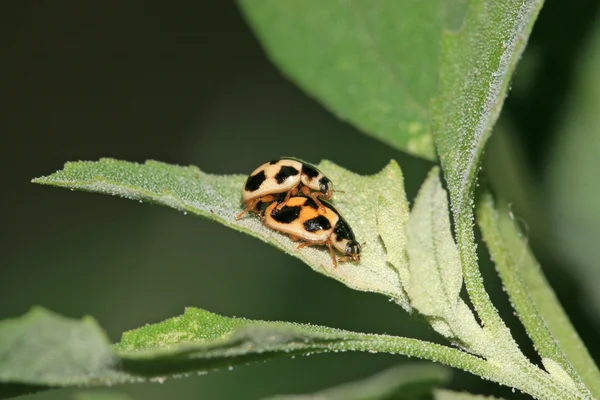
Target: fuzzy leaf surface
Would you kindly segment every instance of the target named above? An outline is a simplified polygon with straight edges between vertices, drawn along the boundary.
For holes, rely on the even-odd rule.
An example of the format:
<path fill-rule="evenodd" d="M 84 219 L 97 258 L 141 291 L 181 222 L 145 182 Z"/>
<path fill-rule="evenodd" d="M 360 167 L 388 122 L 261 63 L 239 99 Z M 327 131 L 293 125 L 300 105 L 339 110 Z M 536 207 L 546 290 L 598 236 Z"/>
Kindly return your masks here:
<path fill-rule="evenodd" d="M 532 253 L 524 236 L 520 231 L 507 207 L 496 207 L 489 193 L 482 196 L 478 209 L 478 221 L 483 237 L 488 247 L 506 291 L 517 314 L 541 357 L 545 369 L 566 385 L 575 385 L 583 392 L 592 397 L 599 393 L 598 389 L 600 377 L 600 372 L 582 341 L 543 274 L 539 264 Z"/>
<path fill-rule="evenodd" d="M 462 269 L 458 249 L 452 237 L 449 216 L 447 194 L 441 185 L 438 168 L 433 168 L 416 198 L 407 227 L 407 247 L 411 280 L 409 296 L 414 307 L 423 314 L 435 317 L 444 317 L 450 315 L 458 304 L 460 291 L 462 286 Z"/>
<path fill-rule="evenodd" d="M 325 352 L 354 351 L 377 353 L 401 354 L 429 359 L 489 376 L 496 367 L 487 365 L 481 359 L 452 348 L 414 339 L 384 335 L 360 333 L 319 326 L 286 322 L 274 322 L 225 317 L 198 308 L 188 308 L 184 314 L 156 324 L 149 325 L 124 333 L 121 341 L 114 346 L 122 361 L 124 368 L 131 372 L 146 376 L 160 376 L 189 371 L 205 371 L 283 356 L 306 355 Z"/>
<path fill-rule="evenodd" d="M 474 190 L 481 156 L 486 142 L 497 119 L 507 92 L 511 76 L 525 46 L 535 20 L 543 4 L 542 0 L 516 0 L 498 1 L 472 0 L 468 3 L 464 24 L 458 30 L 446 32 L 443 37 L 439 86 L 438 91 L 432 103 L 433 129 L 434 140 L 449 190 L 458 246 L 465 278 L 465 285 L 473 305 L 484 325 L 494 330 L 497 334 L 506 336 L 510 334 L 489 298 L 478 269 L 477 257 L 473 225 Z"/>
<path fill-rule="evenodd" d="M 133 377 L 118 369 L 118 359 L 112 350 L 105 334 L 93 319 L 87 317 L 81 320 L 75 320 L 63 317 L 40 308 L 34 308 L 22 317 L 0 321 L 0 399 L 45 390 L 52 387 L 113 384 L 134 381 Z"/>
<path fill-rule="evenodd" d="M 80 385 L 88 383 L 117 382 L 124 381 L 125 377 L 116 371 L 118 360 L 111 349 L 107 338 L 102 330 L 93 319 L 87 317 L 81 320 L 74 320 L 63 317 L 39 308 L 34 308 L 23 317 L 0 321 L 0 382 L 51 386 L 72 385 Z"/>
<path fill-rule="evenodd" d="M 157 376 L 194 371 L 204 371 L 279 357 L 324 352 L 329 351 L 334 344 L 353 338 L 355 334 L 346 331 L 317 326 L 280 322 L 257 321 L 240 318 L 229 318 L 195 308 L 188 308 L 183 315 L 123 333 L 122 340 L 114 347 L 123 361 L 124 368 L 144 376 Z"/>
<path fill-rule="evenodd" d="M 501 109 L 512 73 L 523 50 L 534 22 L 544 1 L 538 0 L 516 0 L 498 1 L 472 0 L 468 2 L 466 19 L 459 30 L 443 33 L 439 88 L 432 105 L 435 142 L 449 188 L 455 219 L 472 205 L 469 201 L 478 169 L 478 163 L 486 141 Z"/>
<path fill-rule="evenodd" d="M 206 372 L 281 357 L 329 352 L 351 351 L 398 354 L 427 359 L 479 374 L 493 380 L 498 379 L 496 367 L 487 364 L 481 359 L 452 348 L 415 339 L 373 334 L 366 334 L 319 326 L 282 322 L 271 322 L 225 317 L 195 308 L 188 308 L 183 315 L 127 332 L 123 336 L 121 342 L 111 346 L 96 322 L 88 317 L 78 320 L 63 317 L 43 309 L 37 308 L 22 317 L 1 321 L 0 329 L 0 399 L 57 387 L 109 386 L 114 384 L 144 382 L 148 380 L 162 381 L 169 376 Z"/>
<path fill-rule="evenodd" d="M 266 227 L 254 216 L 249 214 L 237 222 L 234 217 L 241 211 L 241 194 L 245 175 L 222 176 L 205 173 L 196 168 L 171 165 L 153 161 L 142 164 L 111 159 L 102 159 L 97 162 L 84 161 L 67 163 L 64 169 L 46 177 L 35 179 L 36 183 L 119 196 L 128 199 L 168 206 L 183 212 L 205 217 L 258 238 L 302 260 L 317 272 L 338 280 L 352 289 L 381 293 L 399 302 L 403 294 L 397 270 L 386 262 L 386 250 L 380 241 L 377 223 L 378 195 L 391 199 L 396 207 L 402 209 L 407 207 L 402 173 L 396 162 L 392 161 L 380 172 L 371 176 L 360 176 L 325 160 L 317 166 L 334 182 L 336 188 L 347 192 L 336 194 L 334 204 L 351 226 L 359 242 L 368 242 L 362 251 L 360 263 L 349 262 L 338 265 L 337 269 L 333 268 L 330 256 L 325 246 L 314 246 L 298 250 L 298 244 L 282 234 Z"/>
<path fill-rule="evenodd" d="M 387 261 L 398 273 L 403 291 L 401 297 L 396 300 L 408 313 L 412 309 L 410 302 L 406 293 L 409 289 L 410 281 L 410 276 L 406 246 L 407 241 L 405 231 L 405 227 L 409 217 L 408 205 L 402 185 L 398 185 L 396 189 L 395 198 L 380 196 L 378 201 L 377 222 L 379 233 L 387 254 Z"/>

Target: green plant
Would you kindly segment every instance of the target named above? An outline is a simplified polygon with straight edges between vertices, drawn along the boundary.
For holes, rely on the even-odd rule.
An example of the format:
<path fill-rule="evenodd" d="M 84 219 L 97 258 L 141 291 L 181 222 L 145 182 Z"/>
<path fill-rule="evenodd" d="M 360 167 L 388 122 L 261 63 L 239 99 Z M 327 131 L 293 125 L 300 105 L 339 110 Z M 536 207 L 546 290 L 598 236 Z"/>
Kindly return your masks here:
<path fill-rule="evenodd" d="M 450 345 L 441 345 L 410 338 L 358 333 L 318 326 L 228 318 L 190 307 L 182 316 L 125 333 L 121 341 L 112 347 L 94 320 L 72 321 L 38 308 L 22 318 L 0 322 L 0 394 L 5 396 L 52 387 L 160 380 L 169 375 L 208 371 L 275 357 L 342 351 L 382 352 L 412 356 L 449 365 L 544 399 L 600 398 L 600 373 L 561 309 L 506 207 L 496 205 L 486 186 L 475 193 L 481 155 L 502 106 L 512 74 L 540 8 L 541 1 L 473 1 L 461 3 L 380 1 L 377 8 L 366 2 L 284 2 L 276 0 L 241 1 L 247 17 L 274 61 L 297 83 L 343 119 L 396 148 L 432 160 L 438 156 L 449 191 L 443 189 L 438 166 L 433 168 L 409 212 L 400 166 L 393 162 L 375 176 L 358 176 L 326 160 L 318 166 L 340 187 L 353 195 L 336 197 L 335 202 L 358 236 L 368 243 L 360 264 L 345 264 L 333 271 L 327 251 L 313 247 L 299 252 L 290 240 L 263 227 L 255 218 L 233 219 L 240 210 L 239 197 L 244 176 L 215 176 L 191 167 L 181 167 L 150 161 L 142 165 L 109 159 L 92 162 L 67 163 L 63 170 L 34 182 L 107 194 L 163 205 L 213 220 L 258 238 L 302 260 L 315 271 L 335 279 L 353 289 L 383 294 L 409 312 L 424 318 Z M 479 271 L 474 235 L 475 219 L 513 305 L 544 364 L 538 367 L 524 356 L 488 297 Z M 396 392 L 418 396 L 447 381 L 447 372 L 434 365 L 403 367 L 357 385 L 349 390 L 357 398 L 385 398 Z M 435 398 L 472 398 L 468 395 L 436 390 Z M 325 394 L 329 398 L 350 398 L 340 387 Z M 460 296 L 463 280 L 473 311 Z"/>

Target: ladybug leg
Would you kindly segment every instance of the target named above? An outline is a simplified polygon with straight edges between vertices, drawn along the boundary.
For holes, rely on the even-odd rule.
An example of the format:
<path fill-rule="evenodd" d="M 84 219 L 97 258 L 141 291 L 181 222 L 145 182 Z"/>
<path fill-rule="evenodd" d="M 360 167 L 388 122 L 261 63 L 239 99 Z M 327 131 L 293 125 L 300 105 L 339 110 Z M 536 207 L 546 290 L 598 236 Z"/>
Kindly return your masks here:
<path fill-rule="evenodd" d="M 353 258 L 350 256 L 344 256 L 338 259 L 340 260 L 338 260 L 340 263 L 344 263 Z"/>
<path fill-rule="evenodd" d="M 336 256 L 331 243 L 331 242 L 330 238 L 326 243 L 327 247 L 329 248 L 330 254 L 331 255 L 334 268 L 334 269 L 337 268 L 337 263 Z"/>
<path fill-rule="evenodd" d="M 351 260 L 355 262 L 361 261 L 360 260 L 360 256 L 358 255 L 347 255 L 342 257 L 337 260 L 341 263 L 343 263 Z"/>
<path fill-rule="evenodd" d="M 323 242 L 305 242 L 301 244 L 296 248 L 301 249 L 303 249 L 302 248 L 314 245 L 319 245 L 326 244 L 329 249 L 331 255 L 334 268 L 337 268 L 337 262 L 334 250 L 333 249 L 330 238 L 327 240 Z"/>
<path fill-rule="evenodd" d="M 298 248 L 298 249 L 302 249 L 302 248 L 311 246 L 316 245 L 320 245 L 327 244 L 327 240 L 323 241 L 319 241 L 305 242 L 299 245 Z"/>
<path fill-rule="evenodd" d="M 294 235 L 290 234 L 289 236 L 292 241 L 299 241 L 300 239 L 300 238 Z"/>
<path fill-rule="evenodd" d="M 256 208 L 259 203 L 268 203 L 272 202 L 276 200 L 276 197 L 273 195 L 267 195 L 260 198 L 254 199 L 248 202 L 245 209 L 234 219 L 238 220 L 245 214 L 249 211 L 253 211 L 259 213 L 264 213 L 264 210 L 257 210 Z"/>
<path fill-rule="evenodd" d="M 298 249 L 302 249 L 302 248 L 311 246 L 317 243 L 311 242 L 305 242 L 301 244 L 296 248 Z"/>
<path fill-rule="evenodd" d="M 325 212 L 326 210 L 325 206 L 319 201 L 318 196 L 311 192 L 311 191 L 308 187 L 304 186 L 302 186 L 301 190 L 303 194 L 313 199 L 318 206 L 321 212 Z"/>
<path fill-rule="evenodd" d="M 280 201 L 278 205 L 275 207 L 275 211 L 279 211 L 282 207 L 283 208 L 290 198 L 292 196 L 297 194 L 298 190 L 299 189 L 295 188 L 289 191 L 288 191 L 284 199 Z"/>
<path fill-rule="evenodd" d="M 236 222 L 238 220 L 249 211 L 253 210 L 256 206 L 258 203 L 260 199 L 255 199 L 250 201 L 246 204 L 246 208 L 235 218 Z"/>
<path fill-rule="evenodd" d="M 309 196 L 313 199 L 318 206 L 320 211 L 323 212 L 327 211 L 326 210 L 326 207 L 320 202 L 317 196 L 311 193 Z"/>
<path fill-rule="evenodd" d="M 267 195 L 260 198 L 258 203 L 264 203 L 265 205 L 264 209 L 260 210 L 264 213 L 264 210 L 265 212 L 268 205 L 265 203 L 271 203 L 275 201 L 276 200 L 276 196 L 272 195 Z"/>

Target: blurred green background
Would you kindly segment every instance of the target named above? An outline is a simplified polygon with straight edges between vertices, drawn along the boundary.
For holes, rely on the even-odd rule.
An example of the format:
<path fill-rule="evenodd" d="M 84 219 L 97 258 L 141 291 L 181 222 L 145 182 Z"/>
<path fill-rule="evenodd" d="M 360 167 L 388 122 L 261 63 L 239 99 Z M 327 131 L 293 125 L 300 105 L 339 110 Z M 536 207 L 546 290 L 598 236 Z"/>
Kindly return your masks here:
<path fill-rule="evenodd" d="M 176 164 L 193 164 L 210 173 L 247 173 L 266 160 L 290 154 L 317 163 L 324 157 L 360 174 L 375 173 L 394 157 L 405 171 L 408 196 L 411 200 L 432 164 L 395 151 L 336 119 L 281 75 L 268 60 L 233 2 L 183 2 L 175 4 L 152 2 L 75 2 L 13 1 L 0 4 L 3 104 L 0 121 L 3 180 L 1 220 L 0 318 L 16 317 L 37 303 L 69 317 L 94 316 L 116 342 L 123 331 L 181 314 L 185 306 L 197 306 L 223 315 L 320 324 L 352 330 L 403 335 L 438 341 L 432 330 L 380 296 L 355 292 L 306 268 L 303 264 L 263 243 L 213 223 L 162 208 L 99 195 L 86 194 L 33 185 L 29 179 L 59 170 L 65 161 L 112 157 L 134 161 L 153 159 Z M 600 179 L 600 32 L 597 26 L 598 1 L 580 0 L 568 3 L 549 2 L 542 11 L 517 74 L 499 126 L 487 150 L 485 162 L 497 192 L 512 203 L 557 294 L 596 360 L 600 357 L 600 343 L 596 340 L 600 325 L 600 246 Z M 346 353 L 278 360 L 185 379 L 171 379 L 162 384 L 127 385 L 114 388 L 137 399 L 255 399 L 272 394 L 308 392 L 365 376 L 407 359 L 394 356 Z M 533 354 L 488 261 L 481 262 L 486 284 L 528 354 Z M 457 371 L 450 387 L 514 398 L 510 390 Z M 28 396 L 33 399 L 69 398 L 75 390 L 62 390 Z"/>

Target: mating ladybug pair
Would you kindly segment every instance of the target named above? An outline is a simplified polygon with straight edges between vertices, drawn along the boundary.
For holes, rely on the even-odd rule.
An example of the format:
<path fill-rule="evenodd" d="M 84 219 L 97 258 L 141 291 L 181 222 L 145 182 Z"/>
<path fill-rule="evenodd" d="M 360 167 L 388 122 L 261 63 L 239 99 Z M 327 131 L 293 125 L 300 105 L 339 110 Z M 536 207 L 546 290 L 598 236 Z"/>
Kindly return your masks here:
<path fill-rule="evenodd" d="M 293 241 L 303 241 L 297 249 L 313 245 L 326 245 L 329 249 L 334 267 L 338 267 L 333 247 L 345 255 L 338 261 L 343 262 L 349 260 L 360 261 L 361 246 L 355 239 L 353 231 L 337 210 L 327 201 L 332 197 L 333 190 L 331 181 L 313 166 L 293 158 L 281 158 L 264 164 L 257 168 L 246 180 L 243 191 L 244 211 L 237 216 L 236 221 L 249 211 L 257 213 L 265 226 L 288 235 Z"/>

